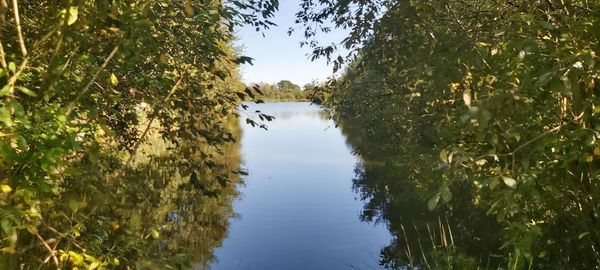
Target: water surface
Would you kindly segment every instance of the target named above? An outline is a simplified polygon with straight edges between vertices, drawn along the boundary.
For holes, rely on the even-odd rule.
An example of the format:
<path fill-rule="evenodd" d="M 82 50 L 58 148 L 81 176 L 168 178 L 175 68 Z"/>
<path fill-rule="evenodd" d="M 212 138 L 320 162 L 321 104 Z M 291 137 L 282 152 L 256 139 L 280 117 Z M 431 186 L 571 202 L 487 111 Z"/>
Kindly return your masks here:
<path fill-rule="evenodd" d="M 378 262 L 381 249 L 390 243 L 391 235 L 383 224 L 361 222 L 359 218 L 363 205 L 352 189 L 352 180 L 355 175 L 354 168 L 357 161 L 340 130 L 335 127 L 332 121 L 325 117 L 319 106 L 301 102 L 283 102 L 279 103 L 251 104 L 249 111 L 259 110 L 277 118 L 268 125 L 268 131 L 243 124 L 242 153 L 245 167 L 250 174 L 246 178 L 246 186 L 240 188 L 242 196 L 234 205 L 234 211 L 240 215 L 231 221 L 228 238 L 224 241 L 223 246 L 215 251 L 216 261 L 211 265 L 211 269 L 380 269 Z M 255 113 L 248 113 L 248 117 L 256 117 Z"/>

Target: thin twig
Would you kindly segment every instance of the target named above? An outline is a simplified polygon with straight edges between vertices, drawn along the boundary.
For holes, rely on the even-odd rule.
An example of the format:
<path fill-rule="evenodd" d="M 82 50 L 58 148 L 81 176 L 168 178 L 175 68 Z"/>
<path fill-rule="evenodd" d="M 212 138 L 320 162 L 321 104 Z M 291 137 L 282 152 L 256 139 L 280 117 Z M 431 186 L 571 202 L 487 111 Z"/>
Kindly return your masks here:
<path fill-rule="evenodd" d="M 67 111 L 67 115 L 70 114 L 71 110 L 72 110 L 74 105 L 88 92 L 91 86 L 97 79 L 99 75 L 106 67 L 110 61 L 116 54 L 121 46 L 117 45 L 113 49 L 104 62 L 92 77 L 90 81 L 85 86 L 83 89 L 77 96 L 70 104 L 69 108 Z"/>
<path fill-rule="evenodd" d="M 50 253 L 55 264 L 56 264 L 57 267 L 59 264 L 58 258 L 56 256 L 56 251 L 50 247 L 46 241 L 38 234 L 40 233 L 35 232 L 34 234 L 42 243 L 45 247 Z"/>
<path fill-rule="evenodd" d="M 6 60 L 4 49 L 1 40 L 0 43 L 0 65 L 1 65 L 3 69 L 7 69 L 7 65 Z"/>
<path fill-rule="evenodd" d="M 412 255 L 411 249 L 409 244 L 407 236 L 403 224 L 400 224 L 401 229 L 403 234 L 407 249 L 407 255 L 409 262 L 410 269 L 413 269 L 414 267 Z"/>
<path fill-rule="evenodd" d="M 447 216 L 445 214 L 445 219 L 448 230 L 448 232 L 450 239 L 452 247 L 456 246 L 455 245 L 453 237 L 453 235 L 450 224 L 449 223 Z"/>
<path fill-rule="evenodd" d="M 513 155 L 517 153 L 517 152 L 521 150 L 528 145 L 545 136 L 551 133 L 558 131 L 561 127 L 561 125 L 559 125 L 555 127 L 542 133 L 530 140 L 521 145 L 514 150 L 513 150 L 511 154 Z"/>
<path fill-rule="evenodd" d="M 419 246 L 423 260 L 427 269 L 432 269 L 431 265 L 429 265 L 423 246 L 421 242 L 421 237 L 418 229 L 415 222 L 413 220 L 413 226 L 417 234 L 417 238 Z"/>
<path fill-rule="evenodd" d="M 463 24 L 456 16 L 453 16 L 453 18 L 456 22 L 460 28 L 461 30 L 469 40 L 474 41 L 475 41 Z M 485 59 L 485 58 L 477 48 L 477 47 L 473 45 L 474 49 L 475 47 L 475 52 L 479 55 L 481 59 L 487 68 L 491 68 L 491 67 Z M 447 5 L 445 6 L 447 11 L 450 12 L 450 10 L 448 6 Z"/>
<path fill-rule="evenodd" d="M 559 131 L 562 125 L 559 124 L 559 125 L 553 128 L 542 133 L 530 140 L 519 146 L 509 154 L 513 155 L 512 156 L 512 167 L 513 175 L 515 171 L 516 157 L 516 153 L 523 149 L 530 144 L 554 132 Z"/>
<path fill-rule="evenodd" d="M 21 63 L 14 73 L 8 80 L 7 85 L 9 85 L 14 86 L 17 80 L 20 75 L 25 69 L 28 63 L 30 56 L 31 55 L 26 55 L 23 59 Z M 52 36 L 56 30 L 57 29 L 53 29 L 44 36 L 39 40 L 35 42 L 33 46 L 33 50 L 34 50 Z M 13 93 L 9 93 L 10 96 Z"/>
<path fill-rule="evenodd" d="M 17 36 L 18 40 L 21 50 L 23 56 L 27 56 L 27 51 L 23 37 L 22 32 L 19 15 L 18 6 L 17 0 L 13 0 L 13 8 L 17 33 Z"/>

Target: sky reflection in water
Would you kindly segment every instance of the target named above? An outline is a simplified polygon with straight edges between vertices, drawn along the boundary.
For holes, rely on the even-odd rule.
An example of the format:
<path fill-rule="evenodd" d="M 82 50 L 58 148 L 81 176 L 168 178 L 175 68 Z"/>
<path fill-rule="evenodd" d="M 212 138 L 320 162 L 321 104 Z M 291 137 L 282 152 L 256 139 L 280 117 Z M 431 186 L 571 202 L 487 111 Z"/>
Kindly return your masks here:
<path fill-rule="evenodd" d="M 223 246 L 215 251 L 218 261 L 211 265 L 211 269 L 378 269 L 379 250 L 390 242 L 391 237 L 385 226 L 360 222 L 358 217 L 363 205 L 352 190 L 352 180 L 357 159 L 352 155 L 343 135 L 323 114 L 318 106 L 307 103 L 268 103 L 264 104 L 250 104 L 250 112 L 257 110 L 276 117 L 275 121 L 270 123 L 268 131 L 243 124 L 242 149 L 244 165 L 250 174 L 246 179 L 246 186 L 241 188 L 242 196 L 233 207 L 240 217 L 231 221 L 228 238 L 224 242 Z"/>

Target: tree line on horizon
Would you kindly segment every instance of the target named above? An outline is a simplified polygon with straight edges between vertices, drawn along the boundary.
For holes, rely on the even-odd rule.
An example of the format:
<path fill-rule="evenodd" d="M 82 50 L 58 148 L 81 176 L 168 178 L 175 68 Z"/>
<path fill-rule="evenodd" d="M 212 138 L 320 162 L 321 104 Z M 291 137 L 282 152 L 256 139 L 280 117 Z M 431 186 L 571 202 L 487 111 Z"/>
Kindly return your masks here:
<path fill-rule="evenodd" d="M 288 80 L 282 80 L 276 83 L 269 83 L 263 82 L 250 84 L 246 89 L 256 89 L 259 93 L 258 98 L 264 101 L 313 101 L 311 96 L 315 93 L 315 89 L 317 89 L 319 84 L 315 82 L 313 83 L 308 83 L 303 86 L 302 87 Z"/>

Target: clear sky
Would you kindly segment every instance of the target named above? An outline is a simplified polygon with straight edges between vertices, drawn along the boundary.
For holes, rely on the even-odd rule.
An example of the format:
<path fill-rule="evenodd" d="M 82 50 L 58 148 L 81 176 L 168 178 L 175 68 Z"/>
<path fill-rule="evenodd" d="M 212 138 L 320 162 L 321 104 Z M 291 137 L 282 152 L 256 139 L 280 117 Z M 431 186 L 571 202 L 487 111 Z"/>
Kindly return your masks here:
<path fill-rule="evenodd" d="M 277 26 L 265 31 L 265 38 L 260 32 L 256 32 L 253 27 L 246 27 L 239 30 L 237 34 L 238 38 L 237 45 L 243 48 L 243 55 L 254 58 L 254 65 L 244 65 L 241 69 L 243 78 L 245 83 L 255 83 L 262 82 L 273 83 L 283 80 L 289 80 L 301 86 L 314 80 L 321 81 L 332 75 L 332 67 L 327 65 L 325 59 L 321 59 L 311 62 L 308 55 L 312 50 L 307 47 L 300 48 L 299 42 L 303 40 L 302 31 L 294 22 L 300 0 L 281 0 L 278 12 L 272 20 Z M 337 29 L 319 38 L 329 44 L 333 42 L 339 43 L 345 36 L 344 32 Z M 288 36 L 287 31 L 292 26 L 299 30 Z"/>

